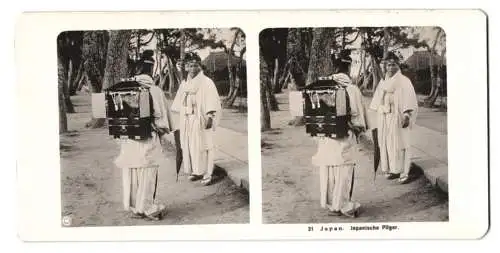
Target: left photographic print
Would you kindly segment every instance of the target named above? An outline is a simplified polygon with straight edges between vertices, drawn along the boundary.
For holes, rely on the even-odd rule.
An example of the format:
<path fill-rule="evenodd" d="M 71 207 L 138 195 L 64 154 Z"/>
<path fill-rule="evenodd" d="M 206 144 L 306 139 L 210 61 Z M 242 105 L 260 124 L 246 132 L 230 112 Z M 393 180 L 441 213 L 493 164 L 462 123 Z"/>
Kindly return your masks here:
<path fill-rule="evenodd" d="M 231 224 L 249 223 L 249 206 L 246 69 L 245 54 L 245 32 L 238 28 L 179 28 L 134 30 L 102 30 L 64 31 L 57 36 L 57 43 L 61 192 L 61 222 L 64 227 L 154 225 Z"/>

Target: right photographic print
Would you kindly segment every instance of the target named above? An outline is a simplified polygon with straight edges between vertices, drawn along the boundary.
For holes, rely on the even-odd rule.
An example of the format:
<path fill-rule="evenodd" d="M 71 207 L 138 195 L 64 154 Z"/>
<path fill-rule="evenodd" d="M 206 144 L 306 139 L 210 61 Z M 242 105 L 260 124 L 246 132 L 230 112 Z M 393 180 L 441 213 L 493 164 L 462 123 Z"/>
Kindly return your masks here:
<path fill-rule="evenodd" d="M 259 36 L 260 52 L 261 149 L 262 161 L 262 194 L 263 222 L 267 224 L 394 222 L 449 222 L 448 183 L 447 93 L 446 32 L 440 27 L 394 26 L 390 27 L 335 27 L 269 28 L 261 31 Z"/>

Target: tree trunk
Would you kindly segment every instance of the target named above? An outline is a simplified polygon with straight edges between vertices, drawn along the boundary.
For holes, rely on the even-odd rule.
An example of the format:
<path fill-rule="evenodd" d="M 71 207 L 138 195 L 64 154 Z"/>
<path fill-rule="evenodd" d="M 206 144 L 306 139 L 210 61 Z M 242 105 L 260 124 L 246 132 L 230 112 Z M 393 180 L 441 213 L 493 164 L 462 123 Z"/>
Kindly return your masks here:
<path fill-rule="evenodd" d="M 160 68 L 159 73 L 156 77 L 158 83 L 157 84 L 160 89 L 164 90 L 164 74 L 162 72 L 162 68 L 161 70 Z"/>
<path fill-rule="evenodd" d="M 363 81 L 360 88 L 361 91 L 367 90 L 369 86 L 369 83 L 372 83 L 372 78 L 373 78 L 372 74 L 369 70 L 370 67 L 372 63 L 370 57 L 370 61 L 367 61 L 365 57 L 364 62 L 364 67 L 362 75 L 363 75 Z M 366 53 L 365 56 L 366 58 Z"/>
<path fill-rule="evenodd" d="M 306 84 L 312 83 L 317 80 L 321 76 L 326 76 L 332 74 L 332 70 L 333 66 L 332 64 L 330 55 L 331 43 L 330 39 L 334 37 L 333 36 L 332 29 L 326 28 L 314 28 L 313 35 L 313 39 L 311 49 L 311 53 L 308 71 Z"/>
<path fill-rule="evenodd" d="M 372 79 L 373 81 L 372 86 L 372 90 L 374 93 L 376 89 L 381 80 L 384 76 L 381 69 L 379 65 L 376 61 L 375 56 L 372 55 L 371 57 L 372 69 Z"/>
<path fill-rule="evenodd" d="M 180 40 L 180 57 L 181 61 L 183 61 L 185 57 L 185 41 L 186 43 L 185 37 L 185 33 L 184 29 L 180 29 L 180 35 L 181 33 Z"/>
<path fill-rule="evenodd" d="M 171 96 L 175 95 L 179 87 L 182 82 L 184 77 L 184 73 L 179 72 L 176 67 L 173 60 L 169 58 L 167 58 L 169 62 L 169 92 Z M 186 37 L 184 29 L 180 29 L 180 61 L 184 61 L 185 57 Z"/>
<path fill-rule="evenodd" d="M 75 113 L 74 107 L 71 101 L 70 92 L 70 88 L 69 86 L 71 82 L 72 68 L 72 62 L 70 58 L 67 65 L 67 68 L 65 68 L 65 72 L 67 72 L 67 75 L 65 75 L 65 81 L 64 85 L 63 90 L 66 112 L 69 113 Z"/>
<path fill-rule="evenodd" d="M 64 133 L 68 131 L 67 121 L 66 106 L 64 96 L 64 89 L 66 78 L 66 73 L 61 59 L 59 55 L 58 57 L 58 96 L 59 118 L 59 133 Z"/>
<path fill-rule="evenodd" d="M 443 30 L 439 29 L 436 35 L 436 37 L 431 48 L 429 48 L 429 64 L 430 68 L 431 84 L 431 90 L 428 97 L 424 100 L 429 100 L 433 99 L 434 95 L 437 92 L 435 91 L 436 87 L 435 78 L 433 57 L 435 52 L 435 48 L 436 46 L 442 31 Z"/>
<path fill-rule="evenodd" d="M 424 99 L 427 102 L 433 98 L 435 91 L 435 80 L 434 82 L 435 77 L 433 59 L 433 55 L 432 50 L 429 55 L 429 65 L 430 73 L 431 89 L 428 96 Z"/>
<path fill-rule="evenodd" d="M 226 49 L 227 59 L 228 78 L 229 82 L 229 90 L 225 103 L 227 106 L 228 100 L 232 98 L 231 97 L 234 92 L 235 87 L 234 80 L 234 75 L 232 65 L 232 55 L 234 52 L 234 48 L 239 31 L 237 31 L 234 37 L 231 45 L 229 49 L 227 51 Z"/>
<path fill-rule="evenodd" d="M 369 84 L 372 84 L 373 86 L 373 69 L 372 72 L 366 72 L 363 79 L 363 82 L 361 87 L 361 91 L 365 91 L 369 90 Z"/>
<path fill-rule="evenodd" d="M 107 49 L 106 58 L 106 62 L 104 74 L 102 84 L 102 89 L 106 89 L 118 82 L 122 78 L 126 78 L 128 75 L 128 66 L 127 62 L 128 56 L 128 49 L 131 32 L 127 30 L 120 30 L 118 31 L 111 31 Z M 105 124 L 105 119 L 94 119 L 86 125 L 93 128 L 101 127 Z"/>
<path fill-rule="evenodd" d="M 384 34 L 383 55 L 383 59 L 384 59 L 388 56 L 389 50 L 389 44 L 390 36 L 388 27 L 383 28 Z"/>
<path fill-rule="evenodd" d="M 238 96 L 242 88 L 242 82 L 240 78 L 241 70 L 243 62 L 243 57 L 246 51 L 246 47 L 240 51 L 239 60 L 239 61 L 236 65 L 234 89 L 233 88 L 233 93 L 229 93 L 227 105 L 229 107 L 231 107 Z M 239 107 L 241 110 L 242 106 L 242 100 L 241 98 Z M 240 96 L 242 99 L 243 95 L 242 97 L 240 93 Z M 238 31 L 241 32 L 241 30 Z"/>
<path fill-rule="evenodd" d="M 169 80 L 169 76 L 166 73 L 167 70 L 168 72 L 168 57 L 166 62 L 165 63 L 165 67 L 164 65 L 160 71 L 159 79 L 160 79 L 159 83 L 159 87 L 164 91 L 168 91 L 167 88 L 167 80 Z"/>
<path fill-rule="evenodd" d="M 367 89 L 368 70 L 369 66 L 369 62 L 366 61 L 367 55 L 366 49 L 364 45 L 365 45 L 365 40 L 364 35 L 361 35 L 361 48 L 360 57 L 361 63 L 360 70 L 360 74 L 362 77 L 358 79 L 358 85 L 360 89 L 361 93 L 362 92 Z M 362 33 L 361 29 L 359 33 Z"/>
<path fill-rule="evenodd" d="M 442 109 L 446 109 L 447 107 L 445 91 L 446 93 L 446 84 L 447 86 L 446 80 L 446 76 L 445 71 L 443 71 L 444 64 L 444 60 L 446 56 L 446 49 L 445 47 L 441 53 L 442 59 L 440 63 L 439 68 L 438 76 L 440 81 L 441 81 L 439 84 L 440 90 L 439 92 L 441 97 L 440 106 Z"/>
<path fill-rule="evenodd" d="M 155 50 L 155 61 L 156 63 L 154 67 L 153 73 L 153 77 L 156 78 L 159 74 L 159 70 L 161 70 L 161 58 L 160 53 L 157 47 Z"/>
<path fill-rule="evenodd" d="M 155 77 L 157 81 L 157 86 L 163 90 L 164 90 L 164 75 L 165 77 L 164 70 L 165 68 L 163 64 L 161 52 L 158 48 L 160 42 L 157 42 L 156 62 L 157 62 L 155 70 Z M 158 41 L 160 40 L 159 35 L 157 35 L 157 39 Z"/>
<path fill-rule="evenodd" d="M 270 80 L 267 83 L 267 98 L 269 101 L 269 103 L 271 111 L 279 111 L 279 105 L 275 95 L 274 95 Z"/>
<path fill-rule="evenodd" d="M 73 73 L 73 61 L 70 59 L 69 59 L 67 67 L 67 75 L 66 88 L 68 92 L 68 96 L 71 88 L 71 85 Z"/>
<path fill-rule="evenodd" d="M 83 72 L 82 70 L 82 74 L 80 78 L 77 82 L 77 89 L 75 90 L 80 91 L 81 91 L 81 88 L 82 90 L 84 84 L 87 83 L 87 85 L 89 85 L 88 78 L 84 70 Z M 90 88 L 89 86 L 89 91 L 91 91 Z"/>
<path fill-rule="evenodd" d="M 83 46 L 84 75 L 86 76 L 89 87 L 91 93 L 98 93 L 102 91 L 102 87 L 104 72 L 106 65 L 106 59 L 109 37 L 107 31 L 84 31 Z M 86 127 L 95 128 L 101 127 L 105 124 L 105 119 L 97 119 L 93 118 L 85 124 Z"/>
<path fill-rule="evenodd" d="M 358 70 L 355 79 L 356 77 L 354 84 L 355 82 L 356 86 L 360 87 L 362 83 L 362 77 L 364 66 L 363 55 L 363 51 L 361 51 L 360 54 L 360 63 L 359 68 Z"/>
<path fill-rule="evenodd" d="M 89 31 L 84 33 L 83 50 L 84 66 L 84 70 L 87 76 L 92 92 L 101 92 L 105 66 L 106 66 L 106 58 L 108 42 L 109 39 L 106 31 Z"/>
<path fill-rule="evenodd" d="M 226 99 L 225 103 L 227 104 L 227 101 L 230 97 L 234 91 L 234 78 L 233 71 L 231 65 L 231 53 L 228 53 L 227 62 L 228 75 L 229 85 L 229 91 L 227 96 Z"/>
<path fill-rule="evenodd" d="M 440 77 L 440 67 L 438 64 L 437 68 L 436 81 L 437 82 L 433 83 L 432 93 L 430 93 L 429 97 L 425 102 L 425 106 L 428 107 L 434 107 L 435 103 L 441 92 L 443 88 L 442 85 L 442 80 Z"/>
<path fill-rule="evenodd" d="M 136 39 L 136 59 L 140 59 L 141 55 L 140 55 L 141 39 L 141 35 L 140 31 L 137 31 L 136 34 L 137 38 Z"/>
<path fill-rule="evenodd" d="M 281 93 L 283 89 L 286 89 L 286 82 L 289 80 L 290 76 L 290 62 L 291 61 L 287 62 L 281 72 L 280 77 L 278 80 L 278 84 L 275 89 L 274 92 L 276 94 Z"/>
<path fill-rule="evenodd" d="M 332 44 L 331 38 L 335 37 L 334 36 L 334 30 L 327 28 L 314 28 L 310 55 L 307 74 L 306 85 L 316 81 L 318 77 L 325 76 L 332 74 L 333 65 L 331 61 L 331 56 L 330 51 Z M 303 117 L 296 117 L 288 124 L 297 126 L 299 125 L 303 125 Z"/>
<path fill-rule="evenodd" d="M 270 100 L 268 98 L 268 93 L 266 90 L 265 84 L 261 84 L 261 102 L 262 100 L 261 107 L 261 131 L 262 131 L 270 130 L 271 128 L 270 108 L 269 109 L 270 104 Z"/>
<path fill-rule="evenodd" d="M 116 83 L 120 81 L 121 78 L 126 78 L 128 75 L 128 66 L 127 62 L 128 56 L 128 48 L 131 32 L 127 30 L 120 30 L 116 31 L 111 31 L 110 35 L 110 39 L 108 44 L 107 59 L 103 82 L 103 89 L 110 87 Z"/>
<path fill-rule="evenodd" d="M 279 62 L 278 58 L 275 58 L 275 61 L 273 74 L 272 85 L 273 92 L 274 94 L 277 89 L 278 85 L 279 64 Z"/>
<path fill-rule="evenodd" d="M 84 70 L 83 67 L 83 61 L 80 61 L 78 68 L 77 73 L 75 77 L 72 81 L 70 87 L 70 95 L 76 95 L 76 90 L 77 92 L 80 82 L 81 82 Z"/>
<path fill-rule="evenodd" d="M 300 88 L 304 87 L 306 83 L 307 72 L 309 61 L 310 41 L 305 39 L 304 32 L 305 34 L 305 30 L 300 28 L 291 28 L 288 30 L 287 43 L 287 57 L 290 62 L 289 66 L 290 80 L 288 87 L 289 91 L 296 91 Z M 298 116 L 293 118 L 288 124 L 295 126 L 300 126 L 304 124 L 303 117 Z"/>
<path fill-rule="evenodd" d="M 308 41 L 305 41 L 302 33 L 304 29 L 296 28 L 291 28 L 288 30 L 287 43 L 287 57 L 290 62 L 289 67 L 289 71 L 295 84 L 299 87 L 305 86 L 306 78 L 306 72 L 308 67 L 309 55 L 306 49 L 311 45 L 306 45 Z"/>
<path fill-rule="evenodd" d="M 229 108 L 230 107 L 233 105 L 238 95 L 238 93 L 241 88 L 241 81 L 238 74 L 235 74 L 234 88 L 231 89 L 231 93 L 229 93 L 226 101 L 225 106 Z M 236 73 L 239 73 L 239 67 L 236 68 Z"/>
<path fill-rule="evenodd" d="M 344 49 L 345 49 L 346 40 L 346 36 L 344 35 L 346 35 L 345 30 L 345 28 L 340 29 L 342 30 L 342 35 L 341 48 Z"/>
<path fill-rule="evenodd" d="M 434 89 L 433 88 L 433 93 L 431 93 L 429 99 L 425 102 L 425 106 L 428 107 L 434 107 L 434 105 L 439 95 L 440 90 L 441 90 L 439 86 L 440 86 L 440 81 L 442 81 L 438 78 L 437 77 L 436 85 Z"/>
<path fill-rule="evenodd" d="M 268 98 L 268 94 L 267 89 L 269 80 L 269 76 L 267 64 L 264 59 L 264 58 L 261 51 L 260 58 L 260 87 L 261 109 L 261 131 L 271 130 L 270 104 L 270 99 Z"/>
<path fill-rule="evenodd" d="M 169 84 L 168 91 L 169 95 L 173 97 L 177 90 L 175 88 L 176 85 L 175 84 L 178 80 L 176 75 L 175 74 L 176 69 L 174 65 L 173 67 L 173 63 L 169 56 L 168 58 L 167 56 L 167 63 L 166 63 L 168 67 Z"/>

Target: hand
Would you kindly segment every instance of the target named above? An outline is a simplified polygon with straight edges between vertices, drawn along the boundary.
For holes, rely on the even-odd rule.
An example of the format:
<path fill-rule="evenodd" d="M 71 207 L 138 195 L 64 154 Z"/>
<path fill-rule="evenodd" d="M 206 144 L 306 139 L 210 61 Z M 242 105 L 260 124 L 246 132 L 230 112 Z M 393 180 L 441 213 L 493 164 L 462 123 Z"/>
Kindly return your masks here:
<path fill-rule="evenodd" d="M 207 120 L 207 123 L 205 129 L 209 129 L 212 128 L 213 122 L 212 116 L 211 118 L 210 116 Z"/>
<path fill-rule="evenodd" d="M 361 138 L 362 133 L 363 135 L 364 129 L 364 128 L 360 126 L 352 126 L 351 129 L 353 133 L 357 143 L 359 143 Z"/>
<path fill-rule="evenodd" d="M 160 137 L 164 135 L 166 133 L 166 129 L 162 128 L 157 128 L 156 130 L 158 134 Z"/>
<path fill-rule="evenodd" d="M 367 142 L 368 139 L 369 141 L 369 137 L 363 132 L 359 134 L 358 139 L 357 137 L 358 142 Z"/>
<path fill-rule="evenodd" d="M 164 134 L 168 134 L 170 131 L 170 129 L 166 128 L 161 128 L 157 126 L 157 125 L 153 123 L 152 126 L 153 130 L 157 132 L 160 137 L 164 135 Z"/>
<path fill-rule="evenodd" d="M 409 126 L 410 120 L 410 116 L 408 114 L 404 114 L 404 120 L 403 118 L 402 128 L 407 128 Z"/>
<path fill-rule="evenodd" d="M 215 111 L 211 111 L 207 113 L 207 120 L 206 124 L 205 129 L 209 129 L 212 128 L 215 115 Z"/>
<path fill-rule="evenodd" d="M 351 126 L 351 128 L 355 135 L 357 136 L 363 132 L 364 132 L 364 127 L 358 126 Z"/>

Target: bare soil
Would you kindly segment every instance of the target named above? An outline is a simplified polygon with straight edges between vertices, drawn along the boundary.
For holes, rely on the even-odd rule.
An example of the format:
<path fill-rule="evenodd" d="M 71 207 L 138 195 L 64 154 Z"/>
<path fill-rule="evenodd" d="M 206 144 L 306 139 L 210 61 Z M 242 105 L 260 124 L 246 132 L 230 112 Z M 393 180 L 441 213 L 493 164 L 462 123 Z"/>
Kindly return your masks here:
<path fill-rule="evenodd" d="M 440 192 L 429 184 L 424 176 L 415 173 L 412 182 L 402 185 L 393 180 L 387 180 L 380 173 L 374 178 L 373 159 L 373 152 L 364 145 L 359 144 L 358 164 L 355 170 L 355 178 L 353 198 L 361 203 L 362 207 L 359 218 L 354 219 L 343 217 L 331 217 L 320 207 L 319 194 L 319 170 L 311 164 L 311 159 L 317 148 L 311 137 L 306 134 L 304 127 L 289 126 L 288 122 L 292 119 L 287 109 L 287 94 L 279 94 L 280 111 L 272 113 L 272 124 L 273 130 L 262 133 L 263 147 L 262 151 L 263 217 L 264 223 L 309 223 L 332 222 L 394 222 L 417 221 L 423 222 L 436 221 L 448 221 L 448 200 L 447 195 Z"/>
<path fill-rule="evenodd" d="M 190 182 L 185 175 L 179 175 L 179 181 L 176 183 L 175 160 L 174 150 L 171 145 L 165 144 L 164 157 L 160 157 L 161 163 L 159 175 L 159 192 L 157 198 L 167 206 L 167 215 L 161 221 L 151 221 L 132 218 L 130 214 L 123 211 L 121 185 L 121 170 L 115 167 L 113 162 L 119 151 L 119 147 L 107 133 L 107 128 L 88 129 L 84 127 L 90 118 L 90 97 L 83 95 L 71 97 L 77 113 L 67 115 L 70 132 L 60 135 L 61 159 L 62 215 L 71 217 L 71 226 L 117 226 L 174 224 L 179 225 L 196 224 L 249 223 L 249 202 L 248 193 L 236 186 L 227 176 L 211 186 L 203 186 L 196 182 Z M 246 132 L 246 117 L 229 109 L 224 117 L 234 117 L 223 120 L 223 124 Z"/>

